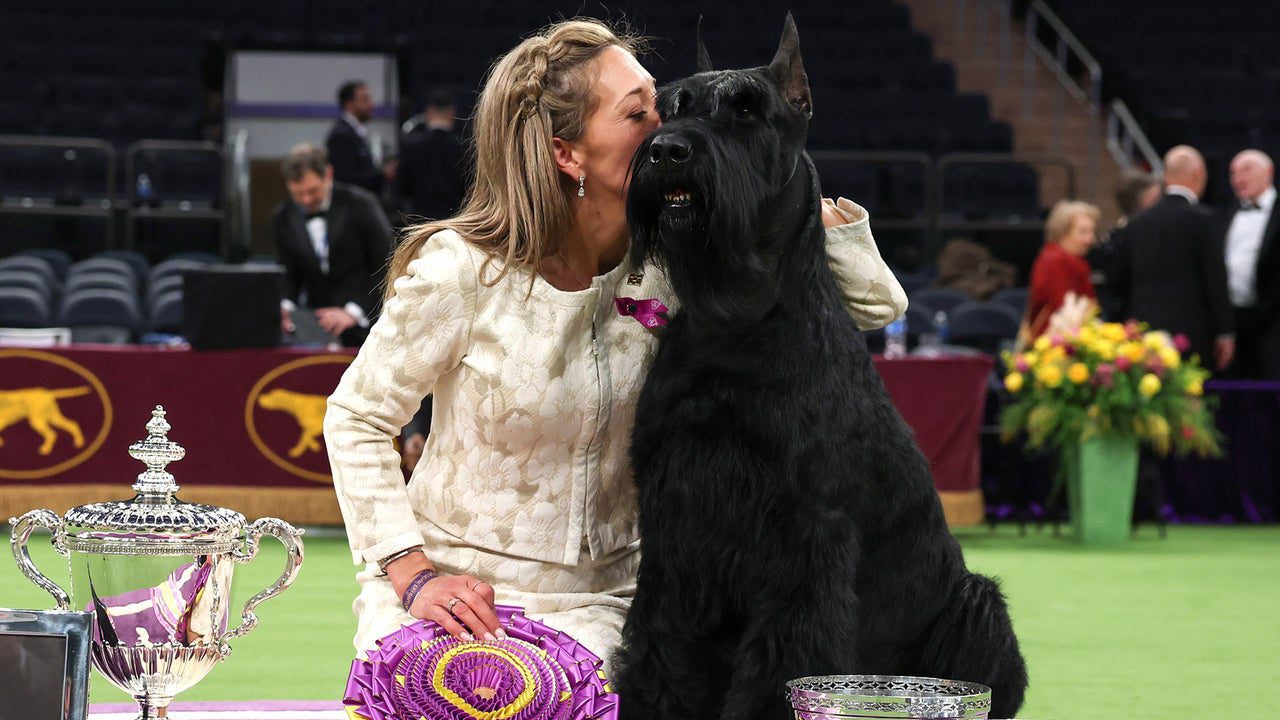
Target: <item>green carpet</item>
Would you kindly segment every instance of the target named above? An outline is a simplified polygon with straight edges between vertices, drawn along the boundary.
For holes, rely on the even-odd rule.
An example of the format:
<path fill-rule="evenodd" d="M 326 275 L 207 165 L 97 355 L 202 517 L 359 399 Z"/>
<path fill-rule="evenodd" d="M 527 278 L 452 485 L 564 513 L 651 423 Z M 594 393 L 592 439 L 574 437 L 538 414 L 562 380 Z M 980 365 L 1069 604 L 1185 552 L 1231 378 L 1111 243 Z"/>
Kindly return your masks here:
<path fill-rule="evenodd" d="M 1032 677 L 1027 704 L 1019 717 L 1170 720 L 1192 717 L 1258 717 L 1261 694 L 1280 686 L 1280 664 L 1273 649 L 1280 643 L 1280 527 L 1175 527 L 1165 542 L 1155 539 L 1154 529 L 1144 528 L 1139 538 L 1116 550 L 1086 550 L 1044 531 L 1019 539 L 1011 526 L 993 534 L 977 529 L 959 532 L 971 567 L 1002 579 Z M 345 544 L 341 539 L 313 538 L 308 541 L 306 563 L 296 586 L 278 599 L 260 606 L 261 628 L 237 643 L 232 657 L 183 698 L 188 700 L 281 699 L 338 699 L 349 664 L 353 626 L 350 603 L 356 587 Z M 264 541 L 262 555 L 236 578 L 237 606 L 277 575 L 284 557 L 276 544 Z M 10 561 L 0 562 L 0 607 L 47 607 L 51 600 L 22 578 Z M 125 700 L 122 694 L 95 676 L 94 702 Z M 41 539 L 36 560 L 52 574 L 58 559 Z"/>

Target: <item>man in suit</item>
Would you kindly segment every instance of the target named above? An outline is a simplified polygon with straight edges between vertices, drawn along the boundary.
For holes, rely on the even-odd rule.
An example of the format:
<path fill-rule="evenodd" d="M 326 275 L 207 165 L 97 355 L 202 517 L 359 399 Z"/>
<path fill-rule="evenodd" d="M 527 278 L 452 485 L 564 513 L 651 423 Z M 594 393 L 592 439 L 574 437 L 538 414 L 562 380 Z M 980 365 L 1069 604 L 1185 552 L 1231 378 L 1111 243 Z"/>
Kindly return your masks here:
<path fill-rule="evenodd" d="M 300 306 L 311 308 L 322 330 L 349 347 L 361 344 L 380 308 L 381 290 L 392 245 L 393 232 L 376 199 L 365 190 L 335 182 L 334 173 L 323 149 L 304 143 L 291 149 L 281 165 L 290 197 L 276 208 L 272 220 L 278 259 L 286 271 L 286 298 L 283 304 L 282 321 L 286 328 L 291 325 L 292 313 Z"/>
<path fill-rule="evenodd" d="M 1230 182 L 1237 201 L 1226 213 L 1221 224 L 1230 299 L 1235 311 L 1238 348 L 1232 375 L 1242 378 L 1280 380 L 1280 244 L 1276 241 L 1280 232 L 1280 213 L 1275 212 L 1277 192 L 1274 186 L 1274 165 L 1270 157 L 1260 151 L 1249 149 L 1236 154 L 1230 165 Z"/>
<path fill-rule="evenodd" d="M 342 114 L 334 123 L 326 139 L 326 145 L 336 181 L 340 183 L 361 187 L 377 196 L 381 194 L 384 182 L 395 178 L 396 166 L 394 161 L 388 162 L 380 169 L 374 164 L 366 125 L 373 117 L 374 102 L 367 85 L 359 81 L 351 81 L 343 84 L 338 91 L 338 102 Z"/>
<path fill-rule="evenodd" d="M 440 219 L 452 216 L 460 207 L 464 193 L 464 156 L 462 144 L 454 132 L 456 110 L 452 97 L 441 92 L 432 96 L 424 114 L 423 132 L 413 132 L 402 148 L 396 179 L 397 195 L 402 212 L 431 219 Z"/>
<path fill-rule="evenodd" d="M 1233 312 L 1228 297 L 1222 245 L 1212 214 L 1198 204 L 1206 186 L 1207 173 L 1202 155 L 1190 146 L 1176 146 L 1165 155 L 1165 194 L 1156 204 L 1130 221 L 1126 226 L 1123 245 L 1117 250 L 1113 278 L 1120 316 L 1149 323 L 1152 328 L 1186 335 L 1206 366 L 1222 371 L 1231 363 L 1235 348 Z"/>

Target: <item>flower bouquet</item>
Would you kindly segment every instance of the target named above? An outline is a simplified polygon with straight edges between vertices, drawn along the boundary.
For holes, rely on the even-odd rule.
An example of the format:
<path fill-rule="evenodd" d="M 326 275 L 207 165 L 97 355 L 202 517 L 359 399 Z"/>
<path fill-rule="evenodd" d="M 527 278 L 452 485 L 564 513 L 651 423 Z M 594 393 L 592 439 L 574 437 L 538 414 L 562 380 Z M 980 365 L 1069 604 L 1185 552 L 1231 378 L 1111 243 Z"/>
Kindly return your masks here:
<path fill-rule="evenodd" d="M 1090 312 L 1078 325 L 1057 323 L 1022 353 L 1006 353 L 1004 386 L 1013 398 L 1001 414 L 1001 429 L 1007 442 L 1025 431 L 1028 449 L 1051 449 L 1061 454 L 1071 493 L 1072 521 L 1080 538 L 1086 541 L 1117 541 L 1127 536 L 1137 471 L 1138 444 L 1145 443 L 1160 455 L 1194 453 L 1203 457 L 1220 455 L 1220 436 L 1213 423 L 1213 405 L 1203 395 L 1208 372 L 1200 366 L 1198 356 L 1184 357 L 1189 345 L 1187 338 L 1149 329 L 1141 323 L 1103 323 Z M 1109 527 L 1100 530 L 1103 518 Z"/>

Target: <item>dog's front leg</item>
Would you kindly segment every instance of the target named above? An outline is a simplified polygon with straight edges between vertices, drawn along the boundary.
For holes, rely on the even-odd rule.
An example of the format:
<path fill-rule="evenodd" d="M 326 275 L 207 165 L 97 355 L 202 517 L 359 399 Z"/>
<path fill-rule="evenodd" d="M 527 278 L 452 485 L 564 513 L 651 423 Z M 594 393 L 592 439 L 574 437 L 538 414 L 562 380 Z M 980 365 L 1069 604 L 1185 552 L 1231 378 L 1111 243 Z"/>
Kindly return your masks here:
<path fill-rule="evenodd" d="M 761 603 L 742 638 L 736 658 L 732 681 L 726 694 L 720 720 L 786 720 L 796 717 L 786 698 L 786 682 L 800 677 L 831 674 L 847 674 L 857 672 L 856 662 L 858 603 L 851 580 L 846 583 L 826 582 L 819 586 L 798 588 L 799 592 L 786 597 L 777 597 Z"/>
<path fill-rule="evenodd" d="M 704 644 L 688 634 L 689 627 L 680 625 L 681 615 L 658 610 L 658 599 L 641 584 L 624 625 L 621 645 L 614 658 L 615 686 L 619 695 L 619 720 L 709 720 L 717 715 L 717 697 L 710 682 L 715 667 L 724 672 L 722 663 L 710 662 Z"/>

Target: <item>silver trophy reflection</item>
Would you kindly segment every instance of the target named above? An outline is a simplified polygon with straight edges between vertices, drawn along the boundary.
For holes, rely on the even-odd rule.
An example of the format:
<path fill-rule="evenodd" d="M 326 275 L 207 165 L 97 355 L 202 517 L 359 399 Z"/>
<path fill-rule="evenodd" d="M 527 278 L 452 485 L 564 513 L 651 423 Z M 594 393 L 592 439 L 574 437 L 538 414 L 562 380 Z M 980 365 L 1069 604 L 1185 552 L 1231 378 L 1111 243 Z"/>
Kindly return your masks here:
<path fill-rule="evenodd" d="M 91 651 L 93 665 L 112 683 L 135 698 L 141 709 L 140 719 L 164 717 L 174 696 L 199 682 L 216 663 L 230 655 L 230 641 L 253 630 L 257 626 L 256 606 L 286 589 L 295 580 L 303 561 L 302 531 L 277 518 L 263 518 L 247 525 L 244 516 L 230 509 L 183 502 L 174 497 L 179 488 L 165 466 L 185 456 L 185 449 L 168 439 L 169 426 L 163 408 L 157 405 L 147 426 L 148 438 L 129 446 L 130 455 L 148 466 L 131 488 L 138 494 L 131 500 L 97 503 L 70 509 L 63 518 L 48 509 L 34 510 L 12 520 L 11 550 L 25 576 L 54 597 L 59 609 L 91 610 L 95 617 Z M 287 549 L 285 569 L 275 583 L 246 601 L 238 627 L 228 630 L 234 566 L 254 559 L 263 536 L 276 537 Z M 36 527 L 51 531 L 53 548 L 68 559 L 70 595 L 40 572 L 31 560 L 26 544 Z"/>

